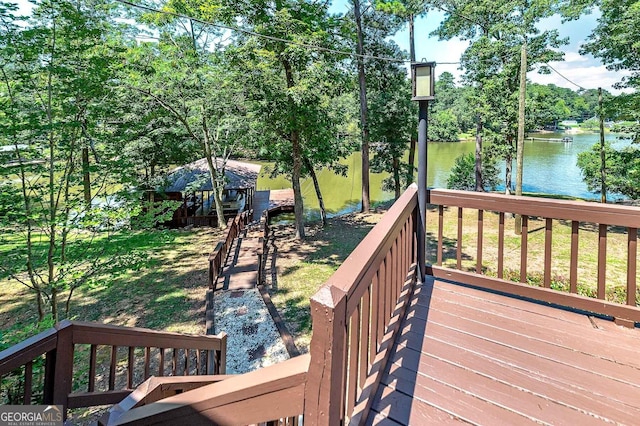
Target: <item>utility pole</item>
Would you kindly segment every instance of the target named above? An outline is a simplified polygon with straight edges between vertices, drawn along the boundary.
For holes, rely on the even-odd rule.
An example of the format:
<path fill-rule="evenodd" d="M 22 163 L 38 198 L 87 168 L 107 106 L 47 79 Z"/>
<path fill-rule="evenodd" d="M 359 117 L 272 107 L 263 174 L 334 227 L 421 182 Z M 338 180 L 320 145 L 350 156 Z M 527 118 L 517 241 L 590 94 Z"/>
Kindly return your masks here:
<path fill-rule="evenodd" d="M 600 153 L 601 163 L 600 167 L 601 181 L 601 203 L 606 204 L 607 200 L 606 175 L 606 163 L 605 148 L 604 125 L 604 117 L 603 104 L 602 89 L 600 86 L 598 89 L 599 117 L 600 131 Z"/>
<path fill-rule="evenodd" d="M 520 78 L 519 97 L 518 120 L 517 149 L 516 156 L 516 165 L 517 169 L 516 180 L 516 196 L 522 196 L 523 172 L 524 140 L 525 114 L 526 83 L 527 61 L 527 43 L 525 38 L 521 50 Z M 517 215 L 515 219 L 515 233 L 519 236 L 522 232 L 522 219 L 521 215 Z"/>

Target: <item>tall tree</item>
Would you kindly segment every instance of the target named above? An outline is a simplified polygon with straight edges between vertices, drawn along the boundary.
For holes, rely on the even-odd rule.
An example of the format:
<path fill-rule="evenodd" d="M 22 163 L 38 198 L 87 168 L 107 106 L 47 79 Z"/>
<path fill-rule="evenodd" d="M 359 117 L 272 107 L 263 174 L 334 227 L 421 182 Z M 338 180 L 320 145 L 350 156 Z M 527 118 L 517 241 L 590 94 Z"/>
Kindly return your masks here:
<path fill-rule="evenodd" d="M 617 110 L 619 115 L 630 121 L 635 121 L 637 124 L 623 129 L 631 135 L 634 141 L 640 140 L 640 126 L 638 122 L 640 115 L 640 53 L 637 42 L 640 38 L 640 6 L 637 1 L 627 0 L 616 1 L 612 0 L 584 0 L 580 1 L 574 0 L 573 5 L 574 9 L 569 11 L 568 15 L 572 17 L 577 16 L 597 4 L 602 14 L 598 21 L 598 24 L 581 49 L 585 53 L 589 53 L 599 58 L 608 69 L 616 71 L 628 71 L 629 75 L 622 78 L 617 84 L 617 88 L 625 88 L 633 90 L 618 97 L 612 107 Z"/>
<path fill-rule="evenodd" d="M 541 19 L 554 13 L 559 8 L 559 1 L 551 0 L 528 0 L 520 2 L 484 0 L 480 1 L 446 2 L 448 11 L 443 22 L 436 33 L 445 38 L 459 36 L 472 42 L 462 59 L 467 81 L 474 84 L 477 92 L 475 105 L 477 109 L 476 150 L 476 163 L 481 165 L 482 145 L 482 136 L 489 120 L 499 120 L 499 123 L 493 123 L 490 127 L 510 129 L 517 120 L 517 114 L 493 118 L 491 112 L 500 109 L 501 105 L 519 91 L 519 75 L 531 69 L 536 64 L 561 59 L 562 54 L 553 50 L 567 41 L 560 39 L 556 30 L 540 32 L 534 25 Z M 510 170 L 511 154 L 509 147 L 513 141 L 508 137 L 502 141 L 507 147 L 502 151 L 506 154 L 507 170 Z M 522 46 L 526 43 L 527 60 L 525 69 L 521 69 L 522 65 Z M 504 88 L 502 96 L 487 96 L 488 92 L 496 90 L 500 85 Z M 481 181 L 480 166 L 476 166 L 477 181 Z M 510 186 L 507 181 L 507 191 Z"/>
<path fill-rule="evenodd" d="M 139 21 L 156 29 L 160 35 L 159 40 L 146 42 L 131 48 L 129 55 L 130 63 L 126 76 L 129 87 L 166 110 L 182 126 L 184 130 L 199 146 L 199 156 L 206 159 L 211 181 L 215 211 L 218 218 L 218 227 L 226 227 L 221 199 L 225 181 L 224 170 L 226 161 L 239 145 L 242 121 L 237 118 L 244 114 L 241 99 L 242 94 L 239 80 L 227 63 L 220 49 L 224 44 L 225 35 L 214 27 L 200 21 L 213 19 L 206 8 L 206 1 L 169 0 L 159 12 L 144 13 L 137 17 Z"/>
<path fill-rule="evenodd" d="M 377 172 L 384 171 L 391 173 L 392 184 L 387 186 L 393 189 L 396 199 L 400 196 L 402 187 L 411 164 L 404 162 L 402 158 L 406 151 L 415 123 L 414 107 L 413 103 L 407 95 L 410 91 L 410 82 L 407 78 L 405 69 L 399 62 L 379 61 L 372 67 L 369 74 L 371 82 L 370 101 L 371 121 L 370 119 L 371 139 L 375 152 L 371 167 Z M 395 45 L 389 45 L 385 50 L 385 57 L 399 56 L 400 52 Z"/>
<path fill-rule="evenodd" d="M 326 47 L 334 47 L 340 43 L 334 36 L 340 22 L 327 14 L 327 4 L 279 0 L 272 4 L 256 4 L 239 5 L 235 16 L 244 28 L 252 30 L 252 34 L 239 34 L 236 45 L 230 48 L 229 55 L 233 57 L 233 63 L 247 75 L 246 96 L 251 106 L 254 130 L 251 134 L 269 155 L 278 162 L 278 169 L 289 174 L 294 192 L 295 208 L 296 236 L 301 239 L 305 237 L 303 200 L 300 180 L 305 170 L 305 159 L 309 159 L 312 167 L 327 163 L 328 151 L 335 140 L 337 122 L 331 112 L 331 99 L 339 93 L 345 80 L 343 58 L 327 51 Z M 319 49 L 308 48 L 312 45 L 320 47 Z"/>
<path fill-rule="evenodd" d="M 391 13 L 402 18 L 407 22 L 409 37 L 409 59 L 413 64 L 417 60 L 415 52 L 415 19 L 422 16 L 426 16 L 430 2 L 426 0 L 396 0 L 384 1 L 376 2 L 376 7 L 388 13 Z M 417 138 L 413 131 L 410 137 L 409 157 L 408 162 L 409 166 L 406 173 L 406 186 L 410 185 L 414 180 L 414 169 L 416 145 Z"/>
<path fill-rule="evenodd" d="M 49 313 L 56 322 L 62 315 L 60 308 L 62 294 L 66 292 L 68 309 L 73 291 L 105 265 L 99 256 L 79 258 L 72 253 L 89 252 L 94 238 L 87 238 L 100 224 L 100 211 L 89 211 L 84 194 L 75 190 L 83 184 L 82 150 L 99 138 L 104 128 L 106 104 L 111 88 L 109 83 L 115 74 L 114 67 L 120 62 L 118 42 L 111 37 L 118 32 L 109 19 L 109 7 L 92 0 L 57 1 L 43 0 L 35 5 L 31 19 L 21 25 L 6 26 L 0 46 L 0 79 L 4 114 L 0 115 L 1 132 L 14 147 L 13 167 L 6 172 L 16 176 L 20 193 L 20 204 L 13 207 L 12 221 L 3 224 L 14 228 L 24 239 L 25 244 L 0 257 L 0 268 L 34 292 L 39 320 Z M 0 10 L 1 22 L 6 25 L 9 11 L 3 4 Z M 117 172 L 102 165 L 102 173 Z"/>
<path fill-rule="evenodd" d="M 356 25 L 357 48 L 356 51 L 358 55 L 357 61 L 359 92 L 360 108 L 360 120 L 362 143 L 361 142 L 362 165 L 362 196 L 361 211 L 364 212 L 370 209 L 369 159 L 369 139 L 368 116 L 367 94 L 366 77 L 364 61 L 364 37 L 362 13 L 360 0 L 351 0 L 353 7 L 354 17 Z"/>

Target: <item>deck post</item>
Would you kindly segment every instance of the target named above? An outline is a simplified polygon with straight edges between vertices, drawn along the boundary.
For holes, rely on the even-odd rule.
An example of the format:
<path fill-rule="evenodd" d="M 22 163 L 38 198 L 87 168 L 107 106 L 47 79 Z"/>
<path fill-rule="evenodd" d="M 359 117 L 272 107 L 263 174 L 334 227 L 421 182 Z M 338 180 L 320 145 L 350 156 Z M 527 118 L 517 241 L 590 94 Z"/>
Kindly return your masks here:
<path fill-rule="evenodd" d="M 310 350 L 311 359 L 307 379 L 305 394 L 305 404 L 304 423 L 312 425 L 337 425 L 344 424 L 345 400 L 346 359 L 348 350 L 346 341 L 347 333 L 347 316 L 346 312 L 347 302 L 346 293 L 333 287 L 322 287 L 311 300 L 311 310 L 314 327 Z"/>

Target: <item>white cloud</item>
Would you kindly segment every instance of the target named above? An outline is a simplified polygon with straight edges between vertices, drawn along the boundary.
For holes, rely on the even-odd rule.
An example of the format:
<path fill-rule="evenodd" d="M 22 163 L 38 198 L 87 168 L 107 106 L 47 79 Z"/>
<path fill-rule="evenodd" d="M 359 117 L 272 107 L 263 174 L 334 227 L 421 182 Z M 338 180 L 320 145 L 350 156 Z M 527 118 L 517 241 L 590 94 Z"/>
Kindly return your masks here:
<path fill-rule="evenodd" d="M 607 70 L 605 66 L 600 64 L 593 58 L 572 53 L 571 55 L 567 55 L 567 60 L 563 62 L 552 62 L 551 65 L 557 72 L 552 71 L 549 75 L 539 74 L 537 71 L 529 72 L 527 77 L 532 81 L 541 84 L 553 84 L 557 86 L 570 88 L 574 90 L 578 89 L 577 85 L 586 89 L 595 89 L 599 87 L 609 91 L 614 94 L 620 94 L 621 90 L 613 88 L 614 84 L 620 82 L 622 78 L 630 74 L 626 71 L 613 71 Z"/>

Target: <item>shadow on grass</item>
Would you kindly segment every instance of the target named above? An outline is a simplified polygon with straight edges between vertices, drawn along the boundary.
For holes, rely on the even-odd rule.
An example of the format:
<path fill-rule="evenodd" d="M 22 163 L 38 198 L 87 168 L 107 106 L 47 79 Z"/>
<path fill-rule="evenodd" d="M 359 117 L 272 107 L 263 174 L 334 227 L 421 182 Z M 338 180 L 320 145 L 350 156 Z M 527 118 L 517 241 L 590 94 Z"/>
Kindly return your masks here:
<path fill-rule="evenodd" d="M 204 312 L 204 293 L 207 286 L 207 275 L 206 248 L 213 246 L 213 241 L 201 248 L 193 245 L 191 232 L 168 230 L 121 232 L 108 240 L 96 241 L 82 253 L 76 251 L 72 252 L 74 256 L 96 257 L 107 262 L 105 269 L 74 292 L 68 317 L 75 320 L 92 321 L 108 321 L 112 323 L 160 329 L 179 323 L 199 323 L 204 321 L 199 312 Z M 12 324 L 27 324 L 37 322 L 34 293 L 25 287 L 12 292 L 0 292 L 0 317 L 3 329 Z M 202 289 L 202 298 L 189 297 L 188 291 Z M 22 286 L 18 283 L 5 280 L 4 286 Z M 60 301 L 62 311 L 67 297 L 66 291 Z"/>

